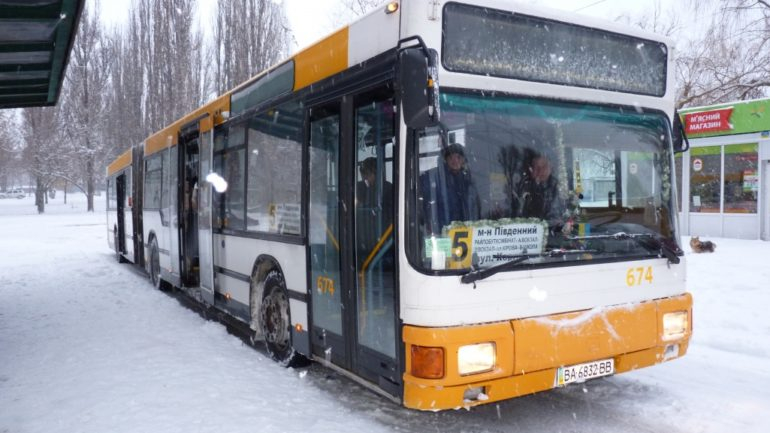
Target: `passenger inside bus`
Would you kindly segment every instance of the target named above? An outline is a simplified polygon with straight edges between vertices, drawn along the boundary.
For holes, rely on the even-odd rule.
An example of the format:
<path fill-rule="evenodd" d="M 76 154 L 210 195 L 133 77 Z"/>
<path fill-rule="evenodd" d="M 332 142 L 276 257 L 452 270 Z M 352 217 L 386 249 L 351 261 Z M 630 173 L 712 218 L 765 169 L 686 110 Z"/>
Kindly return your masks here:
<path fill-rule="evenodd" d="M 538 218 L 557 223 L 561 216 L 562 210 L 561 200 L 559 196 L 557 179 L 552 173 L 553 168 L 550 158 L 544 153 L 535 153 L 532 158 L 517 188 L 517 216 L 528 218 Z"/>
<path fill-rule="evenodd" d="M 365 259 L 374 249 L 380 239 L 388 229 L 393 220 L 393 185 L 382 177 L 377 168 L 377 158 L 370 157 L 363 160 L 359 166 L 359 170 L 362 180 L 356 184 L 356 206 L 359 218 L 357 242 L 358 243 L 359 257 Z"/>
<path fill-rule="evenodd" d="M 393 202 L 392 204 L 393 190 L 393 184 L 379 177 L 377 169 L 377 158 L 370 157 L 363 160 L 358 168 L 361 175 L 362 181 L 358 182 L 356 192 L 357 206 L 369 209 L 373 213 L 378 212 L 378 182 L 382 185 L 381 193 L 383 199 L 381 212 L 384 218 L 389 219 L 385 226 L 386 228 L 392 221 Z"/>
<path fill-rule="evenodd" d="M 426 225 L 429 232 L 434 233 L 441 233 L 443 228 L 454 221 L 466 221 L 480 219 L 480 201 L 478 193 L 466 164 L 466 159 L 463 146 L 457 143 L 453 143 L 442 150 L 443 161 L 438 166 L 427 171 L 420 176 L 420 191 L 433 200 L 423 200 L 423 214 L 426 218 Z"/>

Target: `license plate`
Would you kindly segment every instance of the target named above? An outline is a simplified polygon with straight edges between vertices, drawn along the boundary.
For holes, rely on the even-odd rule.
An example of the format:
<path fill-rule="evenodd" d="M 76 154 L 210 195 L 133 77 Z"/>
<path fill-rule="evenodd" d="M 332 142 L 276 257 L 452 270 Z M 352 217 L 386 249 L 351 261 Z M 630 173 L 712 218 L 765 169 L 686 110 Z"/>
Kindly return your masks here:
<path fill-rule="evenodd" d="M 582 382 L 586 380 L 609 375 L 614 374 L 614 359 L 607 359 L 568 366 L 558 368 L 557 375 L 556 386 L 564 386 L 569 384 Z"/>

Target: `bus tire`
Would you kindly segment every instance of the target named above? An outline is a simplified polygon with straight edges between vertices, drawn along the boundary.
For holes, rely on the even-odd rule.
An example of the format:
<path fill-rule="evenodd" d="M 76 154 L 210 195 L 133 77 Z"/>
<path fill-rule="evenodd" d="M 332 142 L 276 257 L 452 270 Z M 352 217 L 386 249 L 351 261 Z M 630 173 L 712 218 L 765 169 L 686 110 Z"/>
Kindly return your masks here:
<path fill-rule="evenodd" d="M 153 285 L 156 289 L 161 289 L 161 278 L 160 273 L 161 271 L 159 261 L 159 251 L 156 239 L 157 238 L 153 237 L 150 242 L 150 251 L 149 272 L 151 281 Z"/>
<path fill-rule="evenodd" d="M 289 302 L 284 280 L 280 272 L 274 270 L 269 272 L 264 281 L 264 295 L 261 303 L 259 316 L 261 329 L 264 339 L 266 351 L 271 358 L 284 367 L 294 367 L 304 364 L 304 357 L 293 349 L 291 338 L 291 323 L 289 313 Z"/>

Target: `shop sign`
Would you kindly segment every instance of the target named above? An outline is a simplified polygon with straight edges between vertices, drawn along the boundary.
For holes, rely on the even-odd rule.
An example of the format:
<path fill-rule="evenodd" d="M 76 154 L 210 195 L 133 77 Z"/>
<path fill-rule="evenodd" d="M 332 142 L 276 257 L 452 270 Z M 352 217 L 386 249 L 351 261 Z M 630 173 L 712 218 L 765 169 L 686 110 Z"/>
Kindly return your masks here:
<path fill-rule="evenodd" d="M 698 134 L 702 133 L 726 131 L 733 129 L 733 125 L 729 122 L 733 111 L 733 107 L 727 107 L 729 108 L 685 114 L 686 134 Z"/>
<path fill-rule="evenodd" d="M 703 137 L 740 134 L 758 133 L 764 138 L 770 136 L 770 98 L 760 99 L 761 100 L 735 102 L 728 105 L 705 107 L 696 108 L 697 111 L 683 110 L 680 115 L 688 137 Z"/>

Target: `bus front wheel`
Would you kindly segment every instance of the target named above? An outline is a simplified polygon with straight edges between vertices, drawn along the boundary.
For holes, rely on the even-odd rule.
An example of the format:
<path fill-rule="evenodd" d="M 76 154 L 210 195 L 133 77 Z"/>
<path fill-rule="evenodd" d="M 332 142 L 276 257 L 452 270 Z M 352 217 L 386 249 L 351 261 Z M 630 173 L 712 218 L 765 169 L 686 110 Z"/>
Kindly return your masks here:
<path fill-rule="evenodd" d="M 284 367 L 293 367 L 301 365 L 304 361 L 302 356 L 293 349 L 291 342 L 291 324 L 289 316 L 289 303 L 283 279 L 279 272 L 274 271 L 269 273 L 264 282 L 264 295 L 260 308 L 260 325 L 264 338 L 266 349 L 271 358 Z"/>

